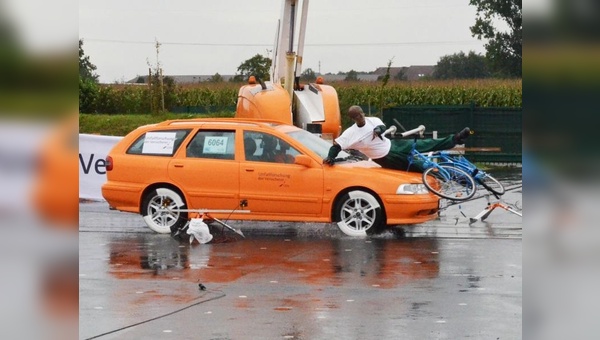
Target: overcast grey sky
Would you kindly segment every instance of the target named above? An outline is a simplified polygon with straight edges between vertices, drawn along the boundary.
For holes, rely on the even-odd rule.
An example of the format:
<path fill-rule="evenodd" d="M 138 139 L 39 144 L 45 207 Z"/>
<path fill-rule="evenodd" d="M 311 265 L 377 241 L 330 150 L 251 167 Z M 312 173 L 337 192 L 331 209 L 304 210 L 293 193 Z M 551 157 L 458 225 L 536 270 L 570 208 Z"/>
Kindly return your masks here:
<path fill-rule="evenodd" d="M 276 0 L 169 0 L 79 0 L 79 38 L 84 39 L 84 51 L 95 65 L 101 82 L 125 81 L 148 73 L 148 61 L 154 66 L 156 62 L 155 38 L 161 43 L 159 58 L 165 74 L 175 75 L 198 74 L 234 74 L 240 64 L 258 53 L 271 57 L 277 24 L 281 11 L 282 1 Z M 468 5 L 469 0 L 385 0 L 369 1 L 347 0 L 311 0 L 309 6 L 304 55 L 303 69 L 311 68 L 316 72 L 324 73 L 354 70 L 359 71 L 371 71 L 388 63 L 393 58 L 392 66 L 435 65 L 441 56 L 462 51 L 484 53 L 484 42 L 472 37 L 469 28 L 475 22 L 476 8 Z"/>

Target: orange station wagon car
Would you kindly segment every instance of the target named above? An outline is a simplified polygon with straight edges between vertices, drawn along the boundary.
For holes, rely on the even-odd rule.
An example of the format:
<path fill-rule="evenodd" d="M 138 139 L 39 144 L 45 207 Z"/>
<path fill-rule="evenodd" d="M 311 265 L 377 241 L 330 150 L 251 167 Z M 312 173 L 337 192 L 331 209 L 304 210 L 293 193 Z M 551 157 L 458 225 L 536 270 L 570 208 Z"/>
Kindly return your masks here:
<path fill-rule="evenodd" d="M 140 127 L 125 136 L 111 151 L 107 157 L 107 181 L 102 187 L 102 194 L 112 209 L 141 214 L 148 227 L 159 233 L 171 233 L 184 226 L 188 218 L 188 211 L 192 209 L 210 210 L 215 218 L 241 220 L 309 222 L 336 222 L 341 231 L 350 236 L 363 236 L 386 225 L 418 224 L 438 217 L 439 198 L 428 191 L 423 184 L 421 174 L 383 169 L 373 162 L 355 159 L 343 151 L 339 156 L 347 159 L 330 166 L 322 163 L 332 143 L 305 130 L 278 122 L 248 119 L 216 118 L 175 120 Z"/>

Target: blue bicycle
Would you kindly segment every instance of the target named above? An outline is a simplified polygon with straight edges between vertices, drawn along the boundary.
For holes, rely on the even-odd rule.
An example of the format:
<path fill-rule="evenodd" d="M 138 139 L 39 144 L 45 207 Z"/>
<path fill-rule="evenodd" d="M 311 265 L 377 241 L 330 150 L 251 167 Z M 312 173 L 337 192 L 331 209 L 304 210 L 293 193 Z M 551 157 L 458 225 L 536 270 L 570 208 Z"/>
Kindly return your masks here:
<path fill-rule="evenodd" d="M 438 164 L 445 166 L 449 166 L 459 168 L 470 174 L 478 184 L 495 195 L 499 196 L 505 194 L 505 189 L 502 183 L 488 173 L 476 166 L 461 154 L 454 154 L 448 151 L 440 151 L 433 155 L 433 157 L 438 159 Z"/>
<path fill-rule="evenodd" d="M 466 171 L 456 166 L 447 164 L 439 164 L 433 161 L 430 156 L 420 153 L 416 148 L 416 142 L 418 137 L 423 135 L 425 127 L 422 125 L 417 128 L 399 134 L 404 137 L 411 135 L 415 135 L 411 151 L 411 156 L 409 160 L 409 165 L 417 159 L 422 165 L 425 170 L 423 173 L 423 184 L 433 193 L 443 198 L 455 201 L 464 201 L 474 197 L 476 190 L 476 186 L 473 177 Z M 384 132 L 394 134 L 397 128 L 394 125 Z"/>

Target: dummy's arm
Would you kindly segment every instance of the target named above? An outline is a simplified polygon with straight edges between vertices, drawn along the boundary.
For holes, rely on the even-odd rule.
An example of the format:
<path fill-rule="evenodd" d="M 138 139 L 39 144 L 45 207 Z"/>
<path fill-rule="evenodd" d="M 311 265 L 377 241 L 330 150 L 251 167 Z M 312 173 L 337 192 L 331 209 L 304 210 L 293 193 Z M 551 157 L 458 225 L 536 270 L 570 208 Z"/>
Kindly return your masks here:
<path fill-rule="evenodd" d="M 384 125 L 378 125 L 380 126 L 376 126 L 373 130 L 374 134 L 373 138 L 376 136 L 380 138 L 380 139 L 384 139 L 382 137 L 382 135 L 385 131 L 386 130 L 386 126 Z"/>
<path fill-rule="evenodd" d="M 336 143 L 334 141 L 334 144 L 330 147 L 327 158 L 326 158 L 322 161 L 326 164 L 333 165 L 337 156 L 341 151 L 342 150 L 340 146 Z"/>

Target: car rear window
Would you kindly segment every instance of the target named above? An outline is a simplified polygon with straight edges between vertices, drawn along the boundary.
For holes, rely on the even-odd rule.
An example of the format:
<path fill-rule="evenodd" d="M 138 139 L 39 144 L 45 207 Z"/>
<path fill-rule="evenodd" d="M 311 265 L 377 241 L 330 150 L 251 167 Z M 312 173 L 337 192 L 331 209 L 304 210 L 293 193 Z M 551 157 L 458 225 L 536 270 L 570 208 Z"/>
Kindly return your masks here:
<path fill-rule="evenodd" d="M 183 141 L 191 131 L 191 129 L 183 129 L 179 130 L 149 131 L 140 136 L 127 150 L 127 154 L 149 155 L 162 156 L 172 156 L 178 149 Z"/>

